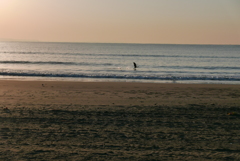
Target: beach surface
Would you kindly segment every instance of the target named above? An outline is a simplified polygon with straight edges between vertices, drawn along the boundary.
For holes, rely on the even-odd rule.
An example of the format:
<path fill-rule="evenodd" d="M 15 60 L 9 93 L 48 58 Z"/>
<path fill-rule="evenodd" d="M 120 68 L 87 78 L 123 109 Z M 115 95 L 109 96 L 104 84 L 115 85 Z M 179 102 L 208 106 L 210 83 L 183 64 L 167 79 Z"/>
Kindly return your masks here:
<path fill-rule="evenodd" d="M 20 81 L 0 80 L 0 160 L 123 160 L 240 160 L 240 85 L 206 84 L 171 84 L 108 82 L 76 82 L 54 81 Z"/>

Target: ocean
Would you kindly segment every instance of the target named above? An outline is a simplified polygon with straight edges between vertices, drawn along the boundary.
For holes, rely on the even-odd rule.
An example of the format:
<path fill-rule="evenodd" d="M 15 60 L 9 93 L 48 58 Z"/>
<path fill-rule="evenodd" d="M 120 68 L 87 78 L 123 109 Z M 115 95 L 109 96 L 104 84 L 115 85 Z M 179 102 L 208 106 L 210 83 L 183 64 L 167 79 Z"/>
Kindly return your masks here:
<path fill-rule="evenodd" d="M 140 82 L 163 83 L 196 83 L 219 84 L 240 84 L 240 45 L 185 45 L 163 44 L 125 44 L 103 43 L 56 43 L 34 42 L 0 42 L 0 80 L 10 79 L 17 80 L 42 80 L 81 81 L 102 81 L 106 82 L 110 81 L 119 82 Z M 133 62 L 137 63 L 137 68 L 134 68 Z"/>

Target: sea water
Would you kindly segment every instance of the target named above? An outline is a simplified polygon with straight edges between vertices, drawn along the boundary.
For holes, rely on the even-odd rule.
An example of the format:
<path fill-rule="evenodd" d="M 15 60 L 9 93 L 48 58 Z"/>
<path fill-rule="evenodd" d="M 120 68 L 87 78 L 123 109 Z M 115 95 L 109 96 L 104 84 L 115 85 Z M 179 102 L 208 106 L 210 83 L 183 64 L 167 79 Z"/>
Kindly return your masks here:
<path fill-rule="evenodd" d="M 211 83 L 234 84 L 240 84 L 240 45 L 188 45 L 154 44 L 125 44 L 103 43 L 56 43 L 34 42 L 0 42 L 0 79 L 13 79 L 24 80 L 28 79 L 35 80 L 44 80 L 99 81 L 114 81 L 137 82 L 190 83 Z M 133 62 L 137 63 L 137 68 L 134 68 Z"/>

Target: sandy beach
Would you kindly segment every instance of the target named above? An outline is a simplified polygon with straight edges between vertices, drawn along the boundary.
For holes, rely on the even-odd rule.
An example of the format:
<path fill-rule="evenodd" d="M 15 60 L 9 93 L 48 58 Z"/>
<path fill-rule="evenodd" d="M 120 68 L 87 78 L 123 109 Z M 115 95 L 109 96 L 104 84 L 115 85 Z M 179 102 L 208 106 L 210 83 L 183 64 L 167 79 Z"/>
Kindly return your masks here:
<path fill-rule="evenodd" d="M 116 160 L 230 160 L 240 160 L 240 85 L 206 84 L 174 84 L 144 83 L 102 82 L 27 81 L 19 81 L 1 80 L 0 85 L 0 160 Z"/>

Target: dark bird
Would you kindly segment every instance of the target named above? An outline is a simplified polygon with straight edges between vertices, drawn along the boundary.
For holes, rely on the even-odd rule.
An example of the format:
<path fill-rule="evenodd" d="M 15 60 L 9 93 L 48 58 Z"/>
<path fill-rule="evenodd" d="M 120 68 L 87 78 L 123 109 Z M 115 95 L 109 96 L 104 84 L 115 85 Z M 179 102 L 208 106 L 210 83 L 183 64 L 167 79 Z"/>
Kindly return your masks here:
<path fill-rule="evenodd" d="M 134 66 L 134 68 L 137 68 L 137 66 L 135 62 L 133 62 Z"/>

